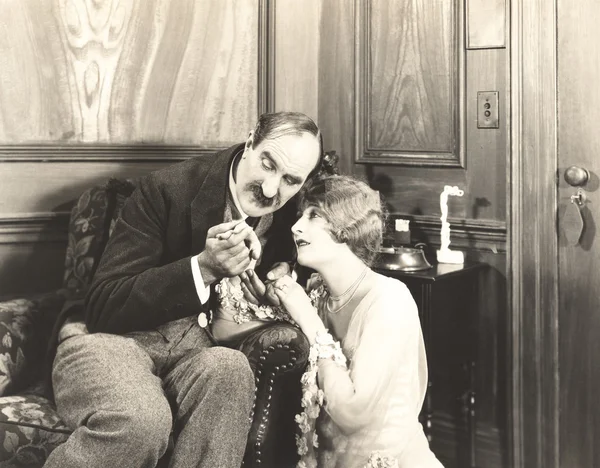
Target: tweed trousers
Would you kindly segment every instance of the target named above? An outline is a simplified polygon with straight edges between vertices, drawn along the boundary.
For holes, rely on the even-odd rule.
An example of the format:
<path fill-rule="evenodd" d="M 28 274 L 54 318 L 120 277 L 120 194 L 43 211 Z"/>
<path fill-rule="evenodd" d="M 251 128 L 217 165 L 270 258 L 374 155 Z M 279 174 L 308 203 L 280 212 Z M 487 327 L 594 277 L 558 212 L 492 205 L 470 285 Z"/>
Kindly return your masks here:
<path fill-rule="evenodd" d="M 51 452 L 44 468 L 105 467 L 155 467 L 167 450 L 171 434 L 174 443 L 170 451 L 169 466 L 179 468 L 195 467 L 204 468 L 240 468 L 251 422 L 249 418 L 254 396 L 254 378 L 247 359 L 241 352 L 215 345 L 203 329 L 198 326 L 194 316 L 167 323 L 156 330 L 130 333 L 122 336 L 99 333 L 93 334 L 81 333 L 67 338 L 60 343 L 54 363 L 52 377 L 58 413 L 74 431 L 66 442 Z"/>

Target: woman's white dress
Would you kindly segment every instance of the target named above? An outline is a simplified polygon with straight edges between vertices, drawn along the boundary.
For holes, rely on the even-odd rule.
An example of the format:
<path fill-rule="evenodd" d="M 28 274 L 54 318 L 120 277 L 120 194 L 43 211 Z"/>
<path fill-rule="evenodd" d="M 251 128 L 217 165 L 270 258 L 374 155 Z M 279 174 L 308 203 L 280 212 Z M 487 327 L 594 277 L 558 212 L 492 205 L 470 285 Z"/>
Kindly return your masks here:
<path fill-rule="evenodd" d="M 361 468 L 365 466 L 386 466 L 404 468 L 438 468 L 442 466 L 430 449 L 418 417 L 422 407 L 427 387 L 427 364 L 423 337 L 416 305 L 407 287 L 398 280 L 378 275 L 375 286 L 366 294 L 353 313 L 346 336 L 341 343 L 342 349 L 348 360 L 348 369 L 344 368 L 328 359 L 319 360 L 318 379 L 325 396 L 325 408 L 316 426 L 319 439 L 318 468 Z M 328 329 L 328 314 L 324 307 L 319 307 L 321 315 Z M 367 464 L 376 458 L 387 459 L 387 463 Z"/>

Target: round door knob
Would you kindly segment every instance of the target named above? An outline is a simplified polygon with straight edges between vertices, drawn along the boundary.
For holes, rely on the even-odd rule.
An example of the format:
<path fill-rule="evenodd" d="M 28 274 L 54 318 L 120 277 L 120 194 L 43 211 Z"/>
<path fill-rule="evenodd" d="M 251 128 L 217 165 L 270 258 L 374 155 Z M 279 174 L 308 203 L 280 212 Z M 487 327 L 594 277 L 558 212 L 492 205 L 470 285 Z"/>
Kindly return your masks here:
<path fill-rule="evenodd" d="M 583 186 L 588 182 L 589 178 L 589 173 L 587 169 L 576 166 L 572 166 L 565 170 L 564 177 L 565 181 L 570 185 L 576 187 Z"/>

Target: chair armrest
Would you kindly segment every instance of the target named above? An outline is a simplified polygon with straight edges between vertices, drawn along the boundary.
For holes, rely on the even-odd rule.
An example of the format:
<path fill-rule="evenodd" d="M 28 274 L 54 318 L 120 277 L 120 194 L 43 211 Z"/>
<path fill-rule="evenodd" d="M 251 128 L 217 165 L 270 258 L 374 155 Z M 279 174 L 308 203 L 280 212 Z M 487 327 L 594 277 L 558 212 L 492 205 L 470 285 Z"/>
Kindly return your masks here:
<path fill-rule="evenodd" d="M 254 374 L 256 385 L 251 427 L 243 467 L 252 468 L 262 466 L 295 467 L 297 461 L 295 437 L 296 433 L 295 415 L 300 412 L 301 390 L 300 379 L 306 367 L 310 347 L 308 340 L 299 328 L 287 323 L 279 322 L 254 332 L 245 339 L 238 348 L 247 356 Z"/>
<path fill-rule="evenodd" d="M 52 327 L 61 308 L 65 301 L 65 297 L 60 291 L 32 297 L 12 299 L 0 302 L 0 397 L 14 394 L 41 377 L 41 368 L 47 348 L 49 338 Z"/>

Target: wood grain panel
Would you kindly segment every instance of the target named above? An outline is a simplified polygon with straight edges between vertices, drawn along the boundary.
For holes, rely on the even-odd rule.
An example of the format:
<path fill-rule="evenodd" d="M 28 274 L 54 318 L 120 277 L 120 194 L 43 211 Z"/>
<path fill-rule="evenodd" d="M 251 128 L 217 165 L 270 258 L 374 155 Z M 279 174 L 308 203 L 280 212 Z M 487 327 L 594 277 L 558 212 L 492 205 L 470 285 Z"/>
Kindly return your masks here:
<path fill-rule="evenodd" d="M 433 451 L 443 464 L 444 468 L 462 468 L 467 466 L 467 455 L 464 448 L 466 439 L 465 428 L 465 422 L 457 419 L 456 415 L 441 411 L 434 413 L 432 434 L 433 438 L 431 445 Z M 505 442 L 500 432 L 493 426 L 483 423 L 477 427 L 476 440 L 476 455 L 477 467 L 484 468 L 503 468 L 507 467 L 505 458 L 501 455 L 505 449 Z"/>
<path fill-rule="evenodd" d="M 380 2 L 376 5 L 356 0 L 355 79 L 355 161 L 361 163 L 430 167 L 463 167 L 465 162 L 465 106 L 464 0 L 442 4 L 441 0 L 424 3 L 411 0 Z M 430 35 L 428 28 L 436 29 Z"/>
<path fill-rule="evenodd" d="M 482 48 L 501 48 L 505 46 L 506 24 L 506 0 L 467 0 L 466 22 L 467 30 L 467 47 L 471 49 Z"/>
<path fill-rule="evenodd" d="M 600 135 L 598 131 L 600 96 L 598 81 L 600 74 L 600 29 L 600 3 L 596 0 L 580 0 L 576 2 L 557 1 L 557 103 L 558 157 L 558 192 L 555 206 L 558 210 L 558 276 L 559 280 L 558 301 L 558 346 L 559 396 L 556 410 L 559 421 L 559 467 L 600 466 L 600 408 L 597 401 L 600 390 L 600 297 L 597 290 L 600 285 L 600 240 L 598 233 L 600 218 Z M 590 175 L 588 182 L 582 187 L 585 201 L 579 209 L 569 198 L 577 193 L 577 189 L 566 182 L 563 176 L 566 169 L 573 165 L 587 169 Z M 569 215 L 574 215 L 578 210 L 583 222 L 583 232 L 576 246 L 568 242 L 567 231 L 576 229 L 576 224 Z"/>
<path fill-rule="evenodd" d="M 41 242 L 61 243 L 66 241 L 68 232 L 69 212 L 64 211 L 60 212 L 22 213 L 8 215 L 4 214 L 0 216 L 0 244 L 33 244 Z"/>
<path fill-rule="evenodd" d="M 378 1 L 368 9 L 368 71 L 368 131 L 366 144 L 368 148 L 407 151 L 453 151 L 455 139 L 454 128 L 455 117 L 453 113 L 454 101 L 455 44 L 454 39 L 454 2 L 436 0 L 425 2 L 410 0 Z"/>
<path fill-rule="evenodd" d="M 0 163 L 0 218 L 15 217 L 22 213 L 62 212 L 69 210 L 74 199 L 80 195 L 82 191 L 95 184 L 103 183 L 111 177 L 137 177 L 166 166 L 162 163 L 98 162 L 54 162 L 43 163 L 21 162 L 7 163 Z"/>
<path fill-rule="evenodd" d="M 17 145 L 0 145 L 0 162 L 51 162 L 68 161 L 85 162 L 100 161 L 109 162 L 136 163 L 153 162 L 174 163 L 192 157 L 207 155 L 212 155 L 216 152 L 226 148 L 217 148 L 201 147 L 193 145 L 143 145 L 137 144 L 133 145 L 115 144 L 39 144 L 31 145 L 19 144 Z"/>
<path fill-rule="evenodd" d="M 356 171 L 358 176 L 366 179 L 372 187 L 380 192 L 385 198 L 390 213 L 441 216 L 439 197 L 445 185 L 455 185 L 465 190 L 465 195 L 461 197 L 451 197 L 449 201 L 449 217 L 466 218 L 470 212 L 470 198 L 465 171 L 403 167 L 377 165 L 355 166 L 365 171 L 363 172 Z"/>
<path fill-rule="evenodd" d="M 340 158 L 339 168 L 343 173 L 350 174 L 354 171 L 354 138 L 355 132 L 354 113 L 355 85 L 354 81 L 355 61 L 353 44 L 355 39 L 355 3 L 348 1 L 341 2 L 337 0 L 323 0 L 321 8 L 319 71 L 319 108 L 318 115 L 319 125 L 323 133 L 325 150 L 335 150 Z"/>
<path fill-rule="evenodd" d="M 274 111 L 290 110 L 302 112 L 314 119 L 318 124 L 319 76 L 319 53 L 320 35 L 318 35 L 321 0 L 304 0 L 300 3 L 296 0 L 279 0 L 272 5 L 275 10 L 275 99 Z"/>
<path fill-rule="evenodd" d="M 450 223 L 451 235 L 451 248 L 466 251 L 474 255 L 484 252 L 497 254 L 506 252 L 507 235 L 505 223 L 497 221 L 454 218 L 450 217 L 446 220 Z M 391 215 L 388 220 L 389 231 L 384 238 L 384 242 L 394 243 L 393 228 L 395 219 L 410 220 L 411 243 L 424 242 L 431 246 L 439 247 L 441 243 L 441 220 L 438 216 L 415 215 Z"/>
<path fill-rule="evenodd" d="M 556 238 L 557 111 L 556 60 L 556 3 L 543 0 L 511 1 L 511 49 L 510 53 L 511 87 L 511 152 L 509 201 L 510 211 L 510 277 L 509 294 L 511 298 L 511 454 L 510 465 L 516 468 L 542 467 L 557 468 L 562 465 L 558 457 L 559 442 L 557 345 L 558 341 L 558 248 Z"/>
<path fill-rule="evenodd" d="M 0 140 L 4 143 L 59 142 L 159 142 L 222 146 L 242 140 L 256 121 L 258 102 L 259 1 L 154 0 L 119 2 L 115 1 L 55 0 L 40 3 L 34 0 L 2 2 L 0 9 Z"/>
<path fill-rule="evenodd" d="M 508 461 L 509 447 L 509 439 L 511 431 L 511 419 L 509 415 L 511 372 L 508 356 L 510 356 L 508 330 L 511 322 L 510 311 L 508 305 L 507 262 L 506 243 L 504 252 L 495 252 L 488 249 L 467 251 L 467 258 L 486 263 L 490 266 L 477 288 L 477 299 L 479 314 L 477 326 L 478 330 L 476 380 L 475 384 L 477 403 L 476 414 L 477 426 L 495 427 L 501 443 L 500 450 L 497 456 L 503 460 L 504 466 L 511 467 Z M 489 466 L 487 459 L 478 459 L 478 466 Z"/>
<path fill-rule="evenodd" d="M 466 106 L 467 122 L 466 134 L 468 155 L 466 175 L 470 207 L 468 213 L 469 217 L 502 220 L 506 219 L 507 168 L 508 152 L 507 139 L 510 110 L 506 84 L 507 80 L 507 64 L 508 56 L 505 49 L 495 49 L 491 50 L 467 50 L 467 82 L 466 97 L 468 105 Z M 477 129 L 477 91 L 499 91 L 499 120 L 500 124 L 498 129 Z"/>
<path fill-rule="evenodd" d="M 493 50 L 475 50 L 467 52 L 467 76 L 466 105 L 467 125 L 465 129 L 468 156 L 465 170 L 434 168 L 397 167 L 372 164 L 354 166 L 354 174 L 367 179 L 372 186 L 382 192 L 392 213 L 435 215 L 440 213 L 439 196 L 445 185 L 456 185 L 465 190 L 465 196 L 451 199 L 450 216 L 461 217 L 472 219 L 505 220 L 507 207 L 507 141 L 509 108 L 506 88 L 508 56 L 503 48 Z M 476 91 L 485 90 L 500 90 L 500 129 L 478 129 L 476 122 Z"/>

